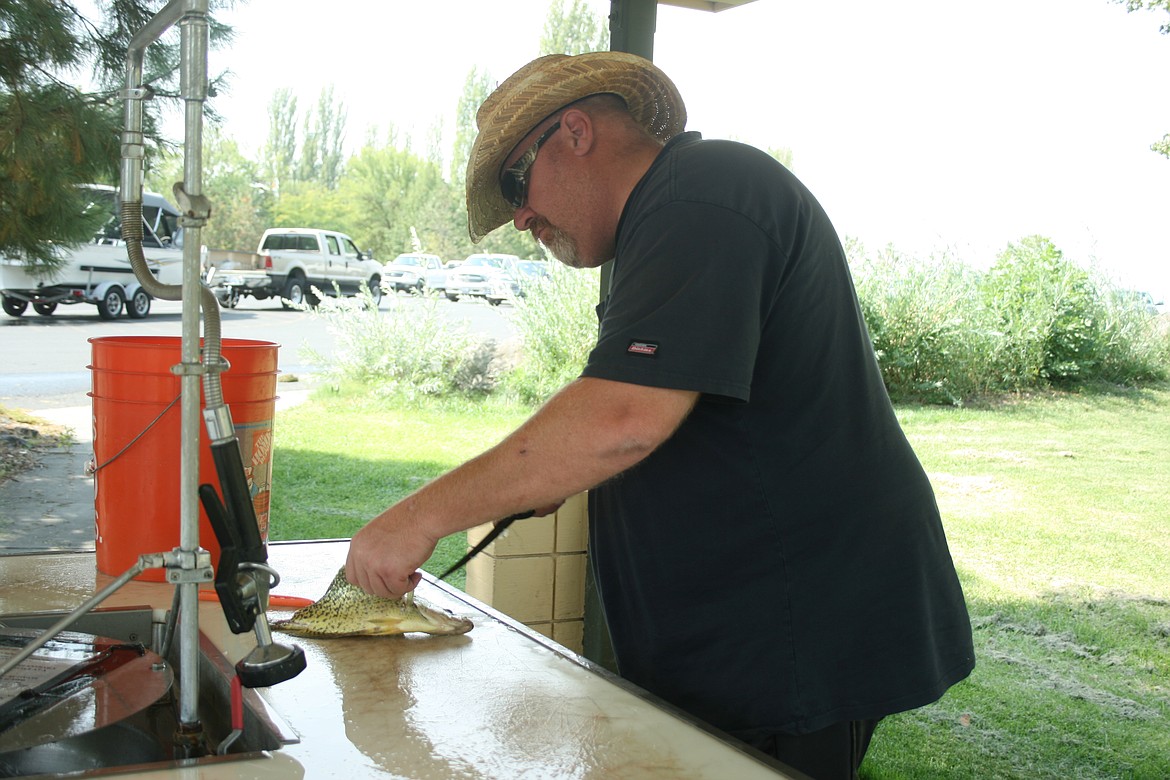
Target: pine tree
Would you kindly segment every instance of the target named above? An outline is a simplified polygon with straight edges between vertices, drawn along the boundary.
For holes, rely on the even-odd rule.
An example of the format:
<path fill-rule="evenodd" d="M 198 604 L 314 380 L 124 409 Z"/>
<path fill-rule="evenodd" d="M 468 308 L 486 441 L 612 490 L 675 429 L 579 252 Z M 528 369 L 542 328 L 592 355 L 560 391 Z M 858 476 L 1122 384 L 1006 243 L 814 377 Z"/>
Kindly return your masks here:
<path fill-rule="evenodd" d="M 90 198 L 75 185 L 86 183 L 115 183 L 119 165 L 123 108 L 119 94 L 125 82 L 125 61 L 130 38 L 153 16 L 155 3 L 131 0 L 99 4 L 100 19 L 89 18 L 70 0 L 0 0 L 0 254 L 21 260 L 36 273 L 47 274 L 61 263 L 59 249 L 88 241 L 103 215 L 80 219 Z M 149 155 L 162 143 L 157 130 L 163 105 L 177 96 L 178 30 L 172 30 L 146 52 L 142 77 L 156 98 L 146 102 L 144 123 Z M 212 39 L 230 38 L 230 30 L 211 21 Z"/>

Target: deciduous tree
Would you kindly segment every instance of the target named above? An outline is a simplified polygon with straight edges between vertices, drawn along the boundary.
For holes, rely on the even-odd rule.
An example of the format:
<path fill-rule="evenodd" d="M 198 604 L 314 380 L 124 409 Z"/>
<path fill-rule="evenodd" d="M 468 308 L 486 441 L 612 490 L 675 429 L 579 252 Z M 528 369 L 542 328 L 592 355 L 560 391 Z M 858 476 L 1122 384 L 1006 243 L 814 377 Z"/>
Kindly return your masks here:
<path fill-rule="evenodd" d="M 344 169 L 343 148 L 346 129 L 347 111 L 343 103 L 335 99 L 332 85 L 322 89 L 315 111 L 305 116 L 300 161 L 297 177 L 299 181 L 319 183 L 329 190 L 336 189 Z"/>
<path fill-rule="evenodd" d="M 1129 12 L 1143 9 L 1152 11 L 1160 9 L 1170 14 L 1170 0 L 1113 0 L 1115 2 L 1124 4 Z M 1161 139 L 1150 145 L 1152 150 L 1170 159 L 1170 132 Z M 1170 34 L 1170 21 L 1164 21 L 1160 28 L 1162 34 Z"/>
<path fill-rule="evenodd" d="M 450 172 L 450 180 L 453 186 L 460 190 L 465 186 L 465 170 L 472 146 L 477 133 L 476 116 L 479 107 L 493 89 L 490 74 L 477 68 L 472 68 L 465 80 L 464 88 L 457 105 L 455 139 Z"/>
<path fill-rule="evenodd" d="M 289 88 L 281 88 L 276 90 L 268 105 L 269 130 L 263 153 L 265 170 L 272 190 L 278 197 L 283 187 L 293 181 L 296 168 L 298 143 L 297 122 L 297 100 Z"/>
<path fill-rule="evenodd" d="M 596 16 L 584 0 L 552 0 L 540 43 L 540 55 L 557 53 L 574 55 L 588 52 L 609 50 L 610 40 L 607 20 Z"/>

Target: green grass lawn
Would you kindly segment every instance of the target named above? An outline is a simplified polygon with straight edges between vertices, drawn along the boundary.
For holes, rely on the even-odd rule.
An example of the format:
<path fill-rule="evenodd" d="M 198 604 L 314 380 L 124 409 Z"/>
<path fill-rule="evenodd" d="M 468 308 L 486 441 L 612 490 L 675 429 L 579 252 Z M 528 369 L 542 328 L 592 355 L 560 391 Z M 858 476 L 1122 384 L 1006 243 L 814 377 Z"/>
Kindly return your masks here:
<path fill-rule="evenodd" d="M 1023 401 L 987 410 L 900 408 L 900 418 L 934 483 L 975 626 L 977 670 L 939 703 L 883 722 L 865 768 L 871 778 L 1170 778 L 1170 392 L 1163 390 L 1112 395 L 1070 396 Z"/>
<path fill-rule="evenodd" d="M 348 538 L 373 517 L 426 482 L 500 441 L 529 415 L 527 410 L 487 402 L 475 405 L 451 402 L 398 407 L 352 394 L 338 396 L 319 390 L 312 401 L 278 414 L 274 429 L 273 490 L 269 536 L 273 540 Z M 466 551 L 465 532 L 445 538 L 424 568 L 436 576 Z M 451 584 L 463 588 L 464 571 L 451 575 Z"/>
<path fill-rule="evenodd" d="M 978 665 L 974 674 L 934 705 L 887 719 L 879 728 L 862 776 L 872 778 L 1170 778 L 1170 388 L 1112 395 L 1056 396 L 1017 401 L 986 409 L 899 407 L 900 418 L 933 481 L 974 622 Z M 317 395 L 312 401 L 277 415 L 271 539 L 348 537 L 371 517 L 421 484 L 499 440 L 525 418 L 528 411 L 497 403 L 396 407 L 352 396 Z M 425 568 L 434 573 L 465 551 L 464 536 L 448 538 Z"/>

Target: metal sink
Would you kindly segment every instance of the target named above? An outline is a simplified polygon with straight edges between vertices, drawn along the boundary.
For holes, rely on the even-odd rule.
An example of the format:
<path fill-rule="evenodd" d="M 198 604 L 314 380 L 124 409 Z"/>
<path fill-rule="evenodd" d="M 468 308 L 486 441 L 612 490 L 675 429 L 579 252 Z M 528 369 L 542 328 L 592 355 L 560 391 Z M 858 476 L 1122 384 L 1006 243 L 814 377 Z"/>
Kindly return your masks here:
<path fill-rule="evenodd" d="M 83 777 L 118 770 L 134 771 L 198 766 L 226 761 L 267 757 L 271 751 L 299 740 L 254 690 L 243 689 L 244 729 L 225 745 L 225 755 L 216 753 L 231 733 L 231 684 L 235 671 L 230 663 L 201 631 L 199 641 L 198 714 L 203 733 L 192 740 L 194 748 L 176 744 L 176 658 L 162 659 L 157 654 L 163 626 L 153 621 L 153 610 L 147 607 L 96 609 L 72 625 L 70 631 L 144 646 L 149 651 L 125 667 L 94 680 L 93 691 L 83 686 L 64 692 L 38 715 L 37 729 L 22 729 L 18 721 L 0 731 L 0 778 L 68 774 Z M 65 612 L 43 612 L 0 615 L 0 625 L 10 629 L 43 629 L 58 622 Z M 151 701 L 128 704 L 125 718 L 116 711 L 125 699 L 140 696 L 143 688 L 151 690 Z"/>

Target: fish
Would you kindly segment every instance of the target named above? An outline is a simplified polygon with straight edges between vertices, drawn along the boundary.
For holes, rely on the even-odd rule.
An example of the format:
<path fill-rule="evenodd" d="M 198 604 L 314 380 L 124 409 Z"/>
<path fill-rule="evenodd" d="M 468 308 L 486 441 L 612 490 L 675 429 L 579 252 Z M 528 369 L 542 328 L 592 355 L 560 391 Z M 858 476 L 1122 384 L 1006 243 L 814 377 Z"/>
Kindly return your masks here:
<path fill-rule="evenodd" d="M 344 566 L 338 572 L 324 595 L 313 604 L 298 610 L 289 619 L 273 621 L 271 627 L 286 633 L 305 637 L 322 638 L 361 636 L 387 636 L 418 632 L 436 635 L 455 635 L 467 633 L 474 627 L 472 621 L 445 610 L 429 606 L 416 599 L 412 593 L 400 599 L 389 599 L 371 595 L 346 581 Z"/>

